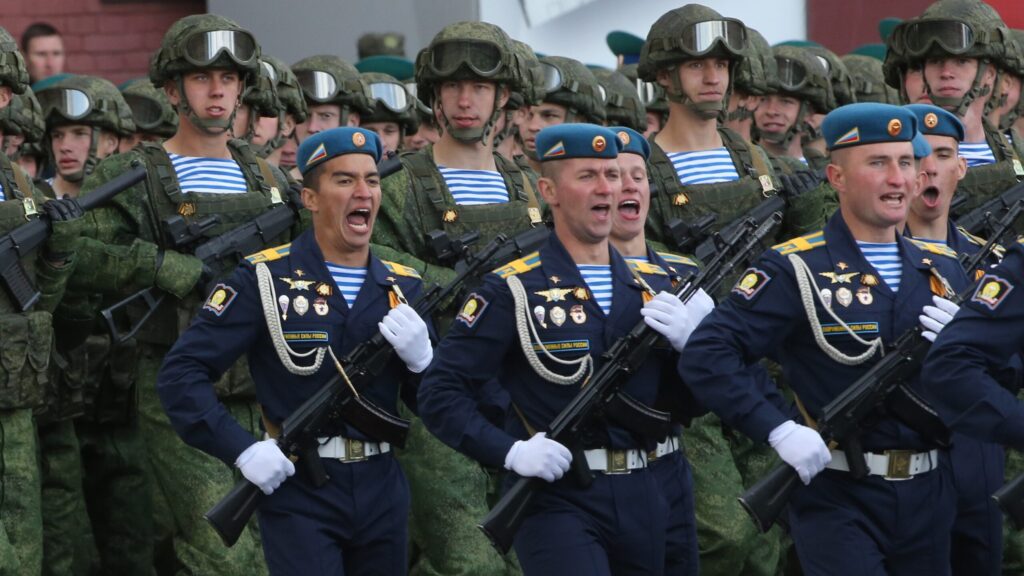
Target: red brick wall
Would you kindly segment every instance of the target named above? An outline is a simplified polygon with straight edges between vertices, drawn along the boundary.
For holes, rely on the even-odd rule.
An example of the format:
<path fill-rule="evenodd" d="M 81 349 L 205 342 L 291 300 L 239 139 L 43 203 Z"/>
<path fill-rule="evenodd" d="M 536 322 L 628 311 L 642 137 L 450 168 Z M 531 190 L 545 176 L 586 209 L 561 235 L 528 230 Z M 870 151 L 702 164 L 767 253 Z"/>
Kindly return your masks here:
<path fill-rule="evenodd" d="M 62 33 L 67 55 L 65 72 L 103 76 L 116 84 L 128 79 L 146 75 L 150 55 L 157 48 L 166 29 L 176 20 L 189 14 L 206 12 L 206 0 L 149 0 L 109 3 L 98 0 L 3 0 L 0 12 L 0 24 L 20 42 L 21 35 L 30 24 L 39 21 L 48 22 Z"/>

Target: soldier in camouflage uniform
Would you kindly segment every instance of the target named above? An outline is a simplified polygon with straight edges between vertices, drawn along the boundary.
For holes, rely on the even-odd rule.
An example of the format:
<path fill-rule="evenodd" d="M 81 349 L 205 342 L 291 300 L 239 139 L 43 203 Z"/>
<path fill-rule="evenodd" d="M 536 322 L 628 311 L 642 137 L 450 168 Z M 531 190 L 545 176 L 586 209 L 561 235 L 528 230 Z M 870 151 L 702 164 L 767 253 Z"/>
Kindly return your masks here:
<path fill-rule="evenodd" d="M 591 71 L 579 61 L 570 58 L 555 56 L 546 56 L 540 59 L 540 85 L 543 96 L 540 103 L 530 107 L 529 113 L 520 127 L 524 154 L 534 172 L 539 172 L 540 164 L 535 146 L 536 135 L 545 127 L 565 123 L 590 123 L 603 125 L 605 121 L 604 98 L 603 89 Z"/>
<path fill-rule="evenodd" d="M 138 343 L 137 381 L 140 425 L 155 480 L 172 508 L 173 526 L 156 526 L 158 544 L 172 537 L 175 560 L 158 557 L 156 565 L 189 573 L 220 574 L 258 574 L 266 571 L 257 540 L 247 531 L 232 548 L 226 548 L 201 516 L 231 488 L 239 475 L 217 460 L 184 445 L 171 428 L 153 386 L 163 357 L 202 303 L 208 283 L 232 270 L 237 261 L 203 262 L 190 253 L 195 243 L 180 245 L 167 238 L 166 221 L 180 217 L 188 226 L 217 219 L 200 233 L 201 240 L 215 237 L 282 203 L 287 184 L 284 175 L 255 155 L 245 142 L 229 139 L 235 110 L 246 85 L 257 80 L 260 50 L 252 34 L 224 17 L 206 14 L 184 17 L 170 27 L 151 62 L 150 77 L 154 85 L 163 88 L 180 119 L 177 134 L 160 145 L 149 144 L 102 162 L 83 185 L 83 194 L 120 173 L 133 161 L 141 161 L 148 167 L 148 178 L 119 196 L 114 207 L 89 212 L 84 236 L 78 243 L 87 264 L 79 267 L 72 281 L 77 289 L 89 292 L 124 292 L 155 288 L 164 296 L 135 336 Z M 244 363 L 238 363 L 215 386 L 219 399 L 248 430 L 260 434 L 251 380 Z M 150 308 L 137 298 L 128 306 L 128 315 L 135 323 Z M 234 174 L 233 179 L 214 178 L 217 173 Z M 267 239 L 275 245 L 288 238 Z"/>
<path fill-rule="evenodd" d="M 779 83 L 777 90 L 767 95 L 754 115 L 759 144 L 770 154 L 793 171 L 805 168 L 810 160 L 804 156 L 808 142 L 821 138 L 812 121 L 812 116 L 823 116 L 837 106 L 831 89 L 827 70 L 821 65 L 821 61 L 806 48 L 792 45 L 781 45 L 772 48 L 778 72 Z"/>
<path fill-rule="evenodd" d="M 98 555 L 93 543 L 83 490 L 83 465 L 80 445 L 73 421 L 83 414 L 85 392 L 90 376 L 84 349 L 67 341 L 68 332 L 61 322 L 62 310 L 55 312 L 57 345 L 68 363 L 67 368 L 56 372 L 47 395 L 47 410 L 37 417 L 41 450 L 44 533 L 44 574 L 84 573 Z M 135 129 L 130 109 L 117 88 L 107 80 L 90 76 L 70 76 L 40 91 L 38 96 L 46 123 L 46 141 L 57 172 L 54 178 L 39 183 L 40 191 L 49 198 L 78 197 L 83 181 L 102 159 L 117 153 L 120 139 L 132 135 Z M 76 296 L 72 292 L 60 307 L 65 308 L 70 299 L 74 309 L 87 302 L 75 302 Z"/>
<path fill-rule="evenodd" d="M 644 131 L 647 126 L 646 112 L 637 92 L 635 84 L 620 72 L 603 69 L 597 69 L 592 72 L 601 85 L 605 92 L 604 105 L 607 125 L 618 126 L 624 126 L 640 132 Z"/>
<path fill-rule="evenodd" d="M 280 167 L 284 164 L 283 155 L 287 141 L 294 143 L 296 125 L 306 121 L 308 113 L 306 102 L 297 79 L 291 69 L 282 61 L 274 57 L 264 54 L 262 58 L 263 63 L 270 66 L 276 79 L 276 93 L 279 106 L 276 122 L 276 134 L 268 143 L 270 151 L 265 160 L 272 165 Z M 271 126 L 275 125 L 271 118 L 261 118 L 260 122 Z M 293 167 L 295 163 L 294 152 L 293 148 L 288 168 Z"/>
<path fill-rule="evenodd" d="M 254 153 L 264 159 L 271 152 L 271 141 L 279 134 L 277 121 L 282 108 L 276 89 L 277 82 L 276 71 L 273 66 L 261 59 L 257 79 L 246 86 L 233 122 L 232 133 L 235 138 L 239 138 L 247 142 Z"/>
<path fill-rule="evenodd" d="M 966 195 L 967 201 L 962 210 L 969 211 L 1014 185 L 1024 177 L 1024 167 L 1016 150 L 996 127 L 991 126 L 985 117 L 986 109 L 996 83 L 999 67 L 1005 67 L 1008 47 L 1013 42 L 1010 31 L 994 9 L 980 0 L 940 0 L 928 7 L 920 17 L 900 23 L 890 37 L 888 46 L 894 55 L 886 61 L 886 78 L 891 86 L 903 70 L 922 68 L 924 91 L 932 102 L 958 115 L 966 127 L 966 137 L 960 148 L 961 155 L 973 148 L 975 152 L 968 157 L 968 172 L 958 187 L 958 192 Z M 906 95 L 910 92 L 909 87 L 902 92 Z"/>
<path fill-rule="evenodd" d="M 668 101 L 663 87 L 655 82 L 640 80 L 638 76 L 638 63 L 632 63 L 623 66 L 618 70 L 636 85 L 638 95 L 645 109 L 647 121 L 646 128 L 643 132 L 644 138 L 649 138 L 654 134 L 664 128 L 668 115 Z"/>
<path fill-rule="evenodd" d="M 4 234 L 32 219 L 45 210 L 54 220 L 53 233 L 47 245 L 41 250 L 21 258 L 21 263 L 33 284 L 41 293 L 37 302 L 22 309 L 4 290 L 0 300 L 0 331 L 3 335 L 3 351 L 0 355 L 0 380 L 3 384 L 0 396 L 0 458 L 3 462 L 0 479 L 3 498 L 0 502 L 0 575 L 40 574 L 43 567 L 43 529 L 41 513 L 41 489 L 37 439 L 33 416 L 33 410 L 45 411 L 45 392 L 50 378 L 53 331 L 51 314 L 61 299 L 75 259 L 74 240 L 81 227 L 81 207 L 64 206 L 70 210 L 60 211 L 44 204 L 44 198 L 21 169 L 0 152 L 0 233 Z M 28 75 L 14 39 L 0 27 L 0 108 L 6 107 L 13 96 L 24 92 L 28 85 Z"/>
<path fill-rule="evenodd" d="M 852 89 L 857 102 L 872 102 L 892 104 L 897 105 L 901 104 L 898 92 L 886 84 L 884 77 L 882 62 L 876 58 L 858 54 L 847 54 L 841 58 L 850 76 Z"/>
<path fill-rule="evenodd" d="M 42 165 L 46 155 L 41 146 L 45 127 L 41 107 L 30 87 L 26 87 L 25 92 L 13 96 L 9 105 L 5 108 L 0 109 L 0 130 L 4 132 L 2 152 L 18 164 L 33 180 Z"/>
<path fill-rule="evenodd" d="M 418 129 L 419 123 L 416 107 L 416 100 L 397 79 L 387 74 L 375 72 L 361 73 L 362 80 L 369 88 L 372 100 L 372 112 L 361 117 L 360 126 L 375 132 L 381 140 L 385 154 L 389 157 L 400 152 L 405 135 L 415 133 Z"/>
<path fill-rule="evenodd" d="M 541 208 L 534 175 L 494 152 L 492 139 L 510 92 L 520 86 L 519 71 L 510 39 L 499 27 L 481 22 L 460 22 L 444 27 L 416 59 L 417 95 L 438 117 L 442 135 L 438 143 L 416 152 L 400 154 L 402 169 L 382 181 L 382 203 L 372 240 L 399 253 L 393 258 L 422 271 L 427 282 L 446 283 L 453 277 L 452 262 L 439 260 L 427 243 L 426 234 L 439 229 L 455 240 L 471 231 L 480 231 L 479 247 L 486 244 L 500 232 L 510 236 L 541 224 Z M 502 558 L 474 526 L 488 510 L 487 495 L 492 479 L 480 466 L 436 440 L 416 419 L 411 430 L 407 448 L 399 453 L 413 495 L 410 537 L 414 545 L 412 574 L 518 574 L 513 558 Z M 508 399 L 495 391 L 496 384 L 481 391 L 479 400 L 499 421 L 506 416 Z M 446 330 L 443 318 L 451 318 L 451 310 L 442 313 L 438 326 Z M 459 181 L 470 178 L 470 186 Z"/>
<path fill-rule="evenodd" d="M 148 78 L 138 78 L 122 83 L 119 87 L 124 98 L 131 110 L 133 121 L 136 127 L 136 131 L 133 135 L 121 139 L 119 151 L 123 153 L 134 148 L 140 141 L 157 142 L 171 137 L 177 132 L 178 120 L 177 112 L 171 106 L 162 90 L 157 90 Z"/>
<path fill-rule="evenodd" d="M 531 48 L 525 43 L 512 39 L 516 60 L 522 80 L 516 90 L 510 90 L 509 99 L 505 106 L 503 115 L 498 121 L 494 143 L 495 150 L 507 159 L 515 161 L 523 168 L 529 168 L 528 160 L 525 155 L 521 127 L 528 120 L 531 106 L 540 104 L 543 99 L 543 72 L 538 58 Z"/>
<path fill-rule="evenodd" d="M 749 53 L 737 66 L 725 118 L 724 125 L 736 133 L 748 143 L 753 143 L 752 131 L 754 124 L 754 115 L 763 101 L 765 96 L 778 91 L 778 69 L 771 47 L 759 32 L 747 27 L 748 37 L 747 49 Z"/>
<path fill-rule="evenodd" d="M 835 103 L 835 108 L 857 102 L 852 86 L 853 79 L 842 60 L 834 52 L 814 43 L 804 48 L 815 56 L 825 69 L 830 82 L 831 90 Z M 829 161 L 825 143 L 820 131 L 821 122 L 827 113 L 819 112 L 810 115 L 807 123 L 807 128 L 805 133 L 803 154 L 812 168 L 816 170 L 824 170 Z"/>

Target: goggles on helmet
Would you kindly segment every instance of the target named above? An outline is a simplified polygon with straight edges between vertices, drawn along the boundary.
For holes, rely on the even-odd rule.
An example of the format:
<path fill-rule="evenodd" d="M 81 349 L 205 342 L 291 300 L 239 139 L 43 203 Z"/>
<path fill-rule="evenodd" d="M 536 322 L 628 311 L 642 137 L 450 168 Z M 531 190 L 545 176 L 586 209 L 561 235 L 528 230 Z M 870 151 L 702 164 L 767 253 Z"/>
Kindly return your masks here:
<path fill-rule="evenodd" d="M 226 53 L 233 61 L 240 65 L 250 65 L 256 57 L 257 45 L 252 35 L 247 32 L 238 30 L 216 30 L 193 34 L 187 38 L 184 44 L 184 58 L 192 64 L 201 67 L 208 66 L 217 60 L 222 53 Z"/>

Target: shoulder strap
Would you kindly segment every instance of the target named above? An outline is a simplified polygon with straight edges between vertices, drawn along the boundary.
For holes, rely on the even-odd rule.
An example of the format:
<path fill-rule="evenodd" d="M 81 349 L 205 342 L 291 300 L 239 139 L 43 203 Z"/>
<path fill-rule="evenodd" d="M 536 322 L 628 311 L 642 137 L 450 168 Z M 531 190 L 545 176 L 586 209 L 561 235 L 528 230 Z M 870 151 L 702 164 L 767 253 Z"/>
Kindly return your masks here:
<path fill-rule="evenodd" d="M 437 166 L 431 159 L 426 151 L 415 151 L 417 152 L 404 153 L 400 155 L 400 160 L 411 176 L 410 183 L 415 194 L 422 194 L 426 196 L 438 211 L 443 211 L 446 204 L 441 186 L 445 186 Z"/>
<path fill-rule="evenodd" d="M 727 148 L 740 159 L 748 175 L 759 182 L 765 195 L 775 192 L 777 188 L 773 179 L 773 172 L 770 167 L 770 163 L 765 152 L 758 146 L 748 144 L 742 137 L 725 127 L 719 127 L 719 132 Z"/>
<path fill-rule="evenodd" d="M 270 164 L 264 159 L 257 156 L 256 161 L 263 179 L 269 186 L 270 199 L 272 204 L 279 204 L 283 202 L 281 194 L 277 185 L 278 181 L 273 174 Z"/>
<path fill-rule="evenodd" d="M 542 222 L 540 206 L 530 175 L 525 172 L 516 162 L 510 161 L 499 154 L 495 153 L 495 159 L 499 172 L 507 175 L 516 188 L 516 195 L 521 199 L 525 198 L 528 206 L 528 214 L 532 226 L 536 226 Z"/>
<path fill-rule="evenodd" d="M 183 200 L 183 195 L 171 160 L 167 152 L 162 145 L 152 142 L 142 142 L 140 150 L 146 158 L 148 166 L 151 167 L 150 175 L 155 175 L 164 194 L 174 204 L 180 204 Z"/>
<path fill-rule="evenodd" d="M 653 142 L 653 136 L 651 140 L 651 151 L 648 162 L 650 177 L 654 182 L 656 186 L 656 190 L 652 190 L 652 195 L 655 194 L 666 196 L 672 195 L 682 188 L 679 178 L 671 161 L 663 149 Z"/>
<path fill-rule="evenodd" d="M 250 190 L 258 190 L 267 198 L 276 203 L 280 202 L 280 192 L 277 188 L 275 179 L 269 169 L 268 164 L 265 172 L 264 166 L 260 164 L 259 159 L 245 140 L 233 139 L 228 141 L 228 147 L 234 158 L 239 164 Z"/>
<path fill-rule="evenodd" d="M 26 192 L 32 190 L 23 174 L 5 154 L 0 153 L 0 175 L 3 179 L 2 185 L 4 194 L 7 199 L 14 199 L 21 200 L 25 198 Z"/>

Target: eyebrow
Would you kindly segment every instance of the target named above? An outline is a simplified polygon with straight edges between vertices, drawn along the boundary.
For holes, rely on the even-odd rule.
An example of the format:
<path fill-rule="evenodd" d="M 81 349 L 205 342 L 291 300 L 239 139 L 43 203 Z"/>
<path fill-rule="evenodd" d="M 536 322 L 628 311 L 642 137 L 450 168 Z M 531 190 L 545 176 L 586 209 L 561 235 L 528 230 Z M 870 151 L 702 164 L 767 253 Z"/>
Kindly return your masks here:
<path fill-rule="evenodd" d="M 361 175 L 363 178 L 367 178 L 379 176 L 379 171 L 374 171 L 361 174 L 356 172 L 345 171 L 341 170 L 338 170 L 331 173 L 330 177 L 333 179 L 342 176 L 346 176 L 352 178 L 359 178 Z"/>

